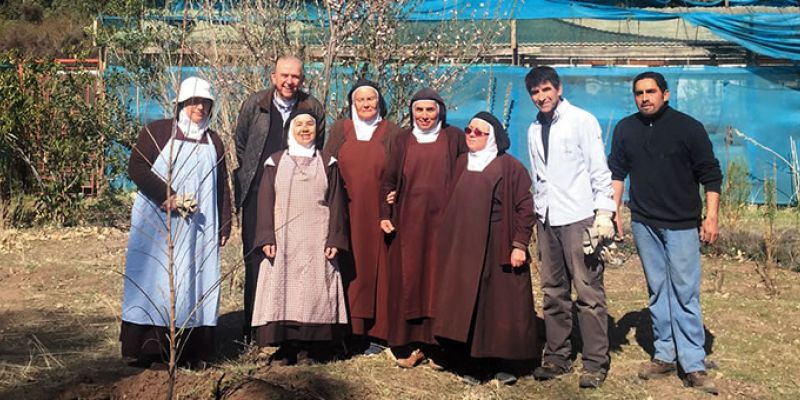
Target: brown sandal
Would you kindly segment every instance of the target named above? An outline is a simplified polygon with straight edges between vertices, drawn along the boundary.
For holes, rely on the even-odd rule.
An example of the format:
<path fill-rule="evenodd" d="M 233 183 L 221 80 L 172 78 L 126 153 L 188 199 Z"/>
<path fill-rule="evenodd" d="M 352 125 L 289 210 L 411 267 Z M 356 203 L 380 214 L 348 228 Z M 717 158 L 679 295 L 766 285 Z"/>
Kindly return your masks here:
<path fill-rule="evenodd" d="M 420 364 L 426 359 L 424 354 L 418 349 L 413 351 L 409 357 L 405 358 L 400 358 L 396 360 L 396 366 L 403 368 L 413 368 Z"/>

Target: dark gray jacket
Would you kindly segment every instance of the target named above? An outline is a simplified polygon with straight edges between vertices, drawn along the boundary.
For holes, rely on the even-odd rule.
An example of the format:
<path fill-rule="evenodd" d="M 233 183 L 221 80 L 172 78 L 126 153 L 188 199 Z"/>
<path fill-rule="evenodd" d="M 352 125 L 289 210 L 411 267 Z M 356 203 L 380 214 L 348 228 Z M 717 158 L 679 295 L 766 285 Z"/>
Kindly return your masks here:
<path fill-rule="evenodd" d="M 269 131 L 271 115 L 270 111 L 274 93 L 274 88 L 270 87 L 249 96 L 242 104 L 237 121 L 234 138 L 238 167 L 234 172 L 234 182 L 235 188 L 234 192 L 236 208 L 240 209 L 250 190 L 255 176 L 267 136 L 274 133 Z M 325 114 L 324 109 L 320 102 L 309 94 L 300 91 L 297 93 L 298 101 L 296 108 L 306 109 L 315 116 L 318 121 L 322 121 L 322 126 L 318 128 L 318 132 L 325 132 Z"/>

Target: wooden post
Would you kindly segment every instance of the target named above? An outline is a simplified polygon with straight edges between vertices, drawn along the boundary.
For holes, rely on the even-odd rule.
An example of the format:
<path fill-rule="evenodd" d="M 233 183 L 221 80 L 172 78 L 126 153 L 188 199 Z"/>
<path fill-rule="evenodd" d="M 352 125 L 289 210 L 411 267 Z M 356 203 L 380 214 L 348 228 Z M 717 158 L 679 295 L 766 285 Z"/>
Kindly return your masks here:
<path fill-rule="evenodd" d="M 511 39 L 512 61 L 512 65 L 519 65 L 519 59 L 518 48 L 517 37 L 516 20 L 511 20 L 510 28 L 511 30 Z"/>

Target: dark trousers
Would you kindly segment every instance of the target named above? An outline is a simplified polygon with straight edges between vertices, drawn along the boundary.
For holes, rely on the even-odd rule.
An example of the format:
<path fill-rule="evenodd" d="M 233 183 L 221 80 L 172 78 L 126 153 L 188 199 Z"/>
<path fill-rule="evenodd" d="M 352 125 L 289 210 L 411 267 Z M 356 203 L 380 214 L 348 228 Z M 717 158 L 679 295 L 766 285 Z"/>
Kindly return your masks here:
<path fill-rule="evenodd" d="M 241 221 L 242 233 L 243 255 L 245 267 L 244 294 L 244 302 L 243 335 L 246 341 L 252 340 L 252 327 L 251 327 L 254 304 L 254 300 L 260 264 L 266 256 L 260 248 L 254 248 L 257 219 L 257 192 L 251 191 L 245 200 L 242 205 L 242 217 Z"/>
<path fill-rule="evenodd" d="M 573 326 L 572 315 L 571 287 L 574 285 L 577 294 L 576 309 L 583 345 L 582 356 L 583 368 L 587 371 L 607 371 L 609 363 L 608 350 L 608 332 L 607 309 L 603 279 L 604 265 L 594 257 L 588 257 L 583 254 L 582 241 L 584 230 L 592 225 L 593 217 L 569 225 L 559 226 L 548 226 L 537 220 L 538 246 L 541 257 L 541 283 L 544 296 L 543 310 L 547 341 L 542 360 L 565 368 L 569 366 L 572 348 L 570 338 Z"/>

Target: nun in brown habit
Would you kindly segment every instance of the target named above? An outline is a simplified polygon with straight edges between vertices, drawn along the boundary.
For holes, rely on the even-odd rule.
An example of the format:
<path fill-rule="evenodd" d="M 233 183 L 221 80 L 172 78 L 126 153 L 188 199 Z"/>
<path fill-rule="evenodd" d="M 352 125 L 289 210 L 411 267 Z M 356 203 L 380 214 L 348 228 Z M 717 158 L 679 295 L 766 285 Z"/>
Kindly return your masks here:
<path fill-rule="evenodd" d="M 385 298 L 385 287 L 377 287 L 380 276 L 385 275 L 387 246 L 384 233 L 378 225 L 381 203 L 379 196 L 381 179 L 392 140 L 401 131 L 398 126 L 384 118 L 387 112 L 384 100 L 376 83 L 366 80 L 359 80 L 348 94 L 349 105 L 348 110 L 350 117 L 337 120 L 329 133 L 325 151 L 335 157 L 348 195 L 347 202 L 350 217 L 349 222 L 351 252 L 341 254 L 339 258 L 346 291 L 352 333 L 356 336 L 352 347 L 369 355 L 384 350 L 377 343 L 370 344 L 368 337 L 373 335 L 373 331 L 386 332 L 386 315 L 379 315 L 377 311 L 385 311 L 385 307 L 376 308 L 376 297 Z"/>
<path fill-rule="evenodd" d="M 473 117 L 465 131 L 469 151 L 457 160 L 453 179 L 456 183 L 442 219 L 439 241 L 439 259 L 433 333 L 443 346 L 446 353 L 462 353 L 444 360 L 460 360 L 456 366 L 463 368 L 470 358 L 493 359 L 497 380 L 508 385 L 516 381 L 509 363 L 497 361 L 537 359 L 535 315 L 527 250 L 535 221 L 529 174 L 521 163 L 506 152 L 510 145 L 509 137 L 501 123 L 488 112 L 480 112 Z M 480 382 L 468 373 L 463 377 L 466 383 Z"/>
<path fill-rule="evenodd" d="M 256 344 L 260 346 L 281 346 L 268 361 L 273 365 L 282 365 L 313 362 L 326 354 L 333 341 L 340 339 L 346 330 L 347 318 L 343 285 L 336 257 L 339 251 L 348 249 L 344 196 L 335 159 L 319 151 L 319 123 L 310 112 L 295 109 L 289 117 L 285 126 L 288 148 L 273 154 L 265 162 L 264 173 L 259 185 L 256 242 L 267 258 L 261 263 L 257 282 L 252 325 L 255 329 Z"/>
<path fill-rule="evenodd" d="M 412 99 L 410 109 L 412 127 L 398 134 L 391 147 L 381 185 L 381 229 L 391 236 L 388 254 L 387 274 L 378 283 L 377 307 L 384 307 L 388 319 L 384 331 L 374 330 L 372 334 L 387 341 L 398 358 L 397 365 L 403 367 L 412 367 L 427 359 L 421 348 L 435 343 L 432 330 L 433 304 L 438 248 L 437 239 L 454 174 L 457 157 L 467 151 L 463 132 L 446 123 L 446 109 L 443 99 L 432 88 L 421 89 Z M 393 205 L 387 201 L 394 196 Z"/>

